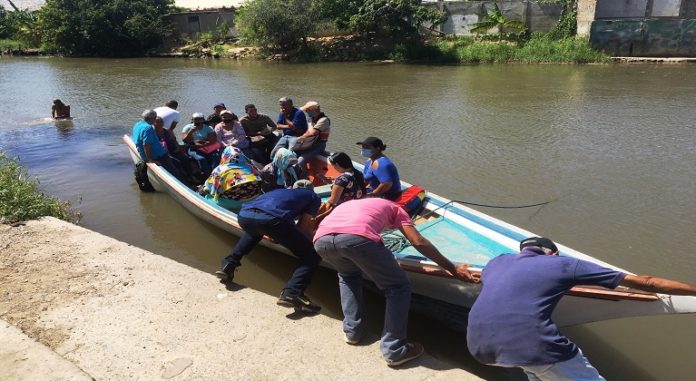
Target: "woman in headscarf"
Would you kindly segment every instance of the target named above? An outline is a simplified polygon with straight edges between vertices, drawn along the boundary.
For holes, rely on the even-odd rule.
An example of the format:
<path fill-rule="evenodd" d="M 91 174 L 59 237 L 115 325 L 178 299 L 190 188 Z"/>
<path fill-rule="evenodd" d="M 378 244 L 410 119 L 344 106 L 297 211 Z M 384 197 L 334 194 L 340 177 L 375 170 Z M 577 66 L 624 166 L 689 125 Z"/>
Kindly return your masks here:
<path fill-rule="evenodd" d="M 294 183 L 299 179 L 298 172 L 294 167 L 297 163 L 297 155 L 291 150 L 284 148 L 279 148 L 276 152 L 271 163 L 268 164 L 264 169 L 264 181 L 269 189 L 282 188 L 291 188 Z"/>
<path fill-rule="evenodd" d="M 223 152 L 221 164 L 214 169 L 211 175 L 201 188 L 200 193 L 224 208 L 232 210 L 239 210 L 244 202 L 252 200 L 262 193 L 261 178 L 257 170 L 242 153 L 237 147 L 227 147 Z"/>

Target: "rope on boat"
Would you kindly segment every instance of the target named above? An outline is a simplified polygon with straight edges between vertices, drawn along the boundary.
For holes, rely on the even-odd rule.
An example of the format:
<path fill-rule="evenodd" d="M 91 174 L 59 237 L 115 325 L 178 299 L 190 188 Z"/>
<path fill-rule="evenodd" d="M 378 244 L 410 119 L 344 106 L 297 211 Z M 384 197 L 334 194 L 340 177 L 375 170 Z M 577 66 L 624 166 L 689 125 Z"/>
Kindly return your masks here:
<path fill-rule="evenodd" d="M 533 207 L 546 205 L 552 202 L 557 200 L 557 198 L 551 200 L 539 203 L 531 204 L 528 205 L 510 206 L 492 205 L 476 203 L 459 200 L 451 200 L 454 202 L 460 203 L 462 204 L 478 206 L 491 208 L 508 209 L 516 209 Z"/>

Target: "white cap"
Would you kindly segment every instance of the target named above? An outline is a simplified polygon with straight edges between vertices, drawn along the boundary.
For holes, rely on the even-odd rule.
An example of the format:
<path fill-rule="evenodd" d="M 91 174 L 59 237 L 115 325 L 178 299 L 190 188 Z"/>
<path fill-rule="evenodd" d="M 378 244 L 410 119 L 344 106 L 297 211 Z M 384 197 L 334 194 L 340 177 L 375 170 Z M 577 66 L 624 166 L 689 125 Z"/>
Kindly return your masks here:
<path fill-rule="evenodd" d="M 193 113 L 192 118 L 192 119 L 196 119 L 201 118 L 205 119 L 205 118 L 204 114 L 203 114 L 199 112 L 195 112 L 197 113 Z"/>

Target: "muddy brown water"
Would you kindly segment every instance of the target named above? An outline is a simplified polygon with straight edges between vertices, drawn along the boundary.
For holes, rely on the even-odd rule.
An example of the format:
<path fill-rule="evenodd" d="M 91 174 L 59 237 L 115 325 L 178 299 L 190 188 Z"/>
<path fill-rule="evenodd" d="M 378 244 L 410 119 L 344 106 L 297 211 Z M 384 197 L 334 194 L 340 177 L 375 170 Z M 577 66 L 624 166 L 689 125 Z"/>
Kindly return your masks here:
<path fill-rule="evenodd" d="M 185 117 L 194 112 L 212 112 L 212 105 L 221 101 L 240 116 L 246 103 L 255 103 L 260 111 L 276 117 L 278 97 L 289 95 L 299 104 L 316 99 L 333 121 L 329 149 L 360 156 L 354 142 L 374 134 L 388 144 L 387 154 L 397 163 L 401 177 L 449 198 L 495 205 L 515 205 L 555 200 L 545 207 L 513 210 L 478 208 L 489 214 L 636 273 L 648 273 L 696 283 L 696 261 L 692 249 L 696 243 L 696 65 L 528 65 L 420 66 L 368 63 L 312 64 L 278 64 L 176 59 L 128 59 L 0 58 L 0 149 L 18 156 L 49 192 L 72 202 L 83 215 L 81 225 L 209 272 L 214 269 L 237 239 L 195 218 L 165 194 L 141 194 L 133 182 L 131 161 L 120 137 L 129 131 L 142 110 L 176 98 Z M 675 316 L 626 319 L 590 324 L 565 330 L 609 380 L 692 380 L 696 367 L 691 358 L 696 349 L 696 316 Z M 516 375 L 477 365 L 467 354 L 463 336 L 427 318 L 411 316 L 411 337 L 424 342 L 429 351 L 487 379 L 514 379 Z M 248 257 L 237 278 L 241 284 L 275 295 L 291 272 L 293 260 L 260 248 Z M 320 270 L 309 291 L 324 307 L 327 315 L 340 318 L 335 274 Z M 56 126 L 47 119 L 53 97 L 71 103 L 75 119 L 72 124 Z M 380 332 L 382 301 L 374 295 L 370 303 L 372 332 Z"/>

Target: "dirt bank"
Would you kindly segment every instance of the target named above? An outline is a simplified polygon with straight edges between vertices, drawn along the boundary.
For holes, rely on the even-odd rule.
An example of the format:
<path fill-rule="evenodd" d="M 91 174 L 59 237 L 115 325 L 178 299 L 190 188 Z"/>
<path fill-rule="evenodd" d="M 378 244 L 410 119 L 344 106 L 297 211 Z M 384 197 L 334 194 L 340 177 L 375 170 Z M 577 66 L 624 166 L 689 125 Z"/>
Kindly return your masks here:
<path fill-rule="evenodd" d="M 466 380 L 479 378 L 427 355 L 400 369 L 391 369 L 382 361 L 376 340 L 362 346 L 350 346 L 343 343 L 340 322 L 322 315 L 311 317 L 294 316 L 293 311 L 276 306 L 274 297 L 246 288 L 225 288 L 211 275 L 88 230 L 51 218 L 16 227 L 0 224 L 0 317 L 47 346 L 97 380 L 152 379 L 223 379 L 256 380 L 308 379 L 325 380 L 398 379 L 402 380 L 451 379 Z"/>

